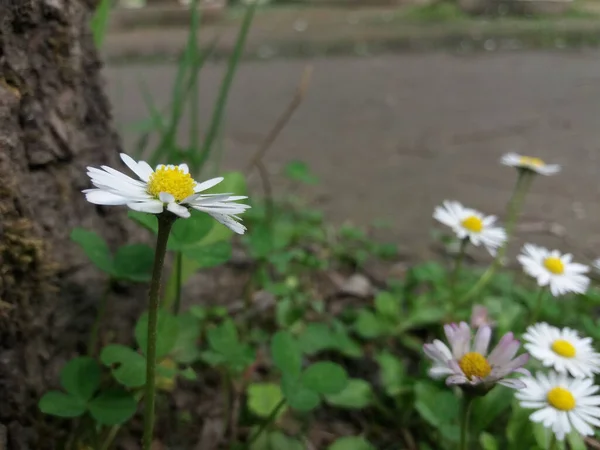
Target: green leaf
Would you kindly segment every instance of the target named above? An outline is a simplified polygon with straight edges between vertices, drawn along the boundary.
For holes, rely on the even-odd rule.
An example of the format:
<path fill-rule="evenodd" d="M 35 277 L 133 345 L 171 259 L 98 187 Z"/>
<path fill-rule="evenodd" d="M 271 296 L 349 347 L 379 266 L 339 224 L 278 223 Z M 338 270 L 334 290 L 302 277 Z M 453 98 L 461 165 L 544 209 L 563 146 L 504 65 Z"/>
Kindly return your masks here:
<path fill-rule="evenodd" d="M 481 398 L 473 405 L 472 420 L 472 428 L 476 431 L 482 431 L 486 430 L 495 422 L 496 422 L 500 415 L 506 412 L 510 409 L 513 397 L 506 387 L 498 385 L 485 396 Z"/>
<path fill-rule="evenodd" d="M 178 336 L 175 344 L 170 353 L 174 360 L 181 364 L 190 364 L 198 360 L 200 353 L 198 347 L 198 342 L 201 332 L 199 320 L 197 319 L 195 315 L 190 312 L 182 314 L 177 317 L 178 324 Z"/>
<path fill-rule="evenodd" d="M 569 445 L 570 450 L 586 450 L 587 448 L 586 444 L 581 435 L 580 435 L 575 431 L 573 431 L 567 435 L 566 439 Z"/>
<path fill-rule="evenodd" d="M 155 214 L 151 214 L 145 213 L 129 210 L 127 216 L 148 230 L 156 234 L 158 233 L 158 221 Z"/>
<path fill-rule="evenodd" d="M 98 388 L 100 384 L 100 368 L 94 359 L 89 357 L 78 357 L 69 361 L 63 368 L 60 375 L 61 384 L 68 393 L 85 401 L 89 400 Z"/>
<path fill-rule="evenodd" d="M 73 395 L 67 394 L 57 391 L 49 391 L 41 398 L 38 404 L 39 408 L 43 413 L 55 416 L 69 418 L 81 416 L 86 410 L 86 401 Z"/>
<path fill-rule="evenodd" d="M 370 311 L 364 309 L 359 311 L 354 326 L 357 333 L 362 337 L 366 339 L 373 339 L 385 335 L 390 331 L 383 320 Z"/>
<path fill-rule="evenodd" d="M 288 331 L 278 331 L 273 337 L 271 343 L 271 356 L 274 364 L 283 374 L 287 374 L 297 376 L 300 374 L 302 366 L 302 358 L 299 346 L 294 337 Z"/>
<path fill-rule="evenodd" d="M 182 251 L 191 246 L 198 245 L 209 233 L 215 225 L 215 221 L 210 215 L 196 211 L 191 211 L 191 217 L 184 220 L 177 220 L 173 226 L 169 242 L 169 248 L 176 251 Z"/>
<path fill-rule="evenodd" d="M 221 324 L 207 331 L 207 339 L 210 346 L 214 351 L 224 354 L 228 354 L 231 349 L 239 345 L 238 333 L 235 325 L 232 320 L 228 319 Z"/>
<path fill-rule="evenodd" d="M 250 411 L 257 416 L 263 418 L 269 417 L 282 400 L 283 396 L 280 386 L 274 383 L 253 383 L 248 386 L 247 393 L 247 406 Z M 285 412 L 285 408 L 281 408 L 276 418 L 280 417 Z"/>
<path fill-rule="evenodd" d="M 101 270 L 109 274 L 114 274 L 113 262 L 111 253 L 105 241 L 100 236 L 93 232 L 80 228 L 76 228 L 72 230 L 70 237 L 72 240 L 81 246 L 84 252 L 93 264 Z"/>
<path fill-rule="evenodd" d="M 344 389 L 339 393 L 326 396 L 327 402 L 334 406 L 350 409 L 360 409 L 368 407 L 373 399 L 373 393 L 371 385 L 363 379 L 350 379 Z"/>
<path fill-rule="evenodd" d="M 307 412 L 317 408 L 320 404 L 320 399 L 319 394 L 305 386 L 299 376 L 293 374 L 289 374 L 284 372 L 281 381 L 281 389 L 286 401 L 291 408 L 303 412 Z"/>
<path fill-rule="evenodd" d="M 380 380 L 387 395 L 392 397 L 397 395 L 401 392 L 405 379 L 405 368 L 402 362 L 392 354 L 384 350 L 375 357 L 380 369 Z"/>
<path fill-rule="evenodd" d="M 499 445 L 495 437 L 492 435 L 484 432 L 480 434 L 479 438 L 479 442 L 483 450 L 499 450 Z"/>
<path fill-rule="evenodd" d="M 356 436 L 348 436 L 339 438 L 333 443 L 328 447 L 328 450 L 377 450 L 374 446 L 362 437 Z"/>
<path fill-rule="evenodd" d="M 306 446 L 301 442 L 293 438 L 286 435 L 280 431 L 274 431 L 269 434 L 268 440 L 269 442 L 269 450 L 305 450 Z"/>
<path fill-rule="evenodd" d="M 159 359 L 169 354 L 177 341 L 178 335 L 178 322 L 175 316 L 164 310 L 158 310 L 157 324 L 156 357 Z M 138 321 L 135 328 L 135 337 L 138 344 L 142 351 L 146 354 L 147 345 L 148 323 L 148 312 L 144 312 Z"/>
<path fill-rule="evenodd" d="M 326 323 L 313 323 L 308 324 L 304 330 L 297 336 L 300 350 L 304 353 L 309 355 L 313 355 L 324 350 L 330 349 L 335 347 L 333 337 L 333 332 Z"/>
<path fill-rule="evenodd" d="M 518 401 L 513 400 L 512 413 L 506 428 L 506 435 L 510 444 L 509 448 L 512 450 L 530 450 L 536 443 L 532 430 L 533 426 L 529 418 L 531 411 L 520 407 Z"/>
<path fill-rule="evenodd" d="M 302 382 L 306 387 L 324 395 L 337 394 L 344 390 L 348 382 L 348 376 L 345 369 L 338 364 L 328 361 L 321 361 L 313 364 L 306 369 L 302 375 Z"/>
<path fill-rule="evenodd" d="M 259 223 L 251 229 L 245 238 L 245 241 L 250 251 L 251 256 L 256 259 L 263 259 L 271 255 L 274 247 L 272 227 L 267 223 Z"/>
<path fill-rule="evenodd" d="M 222 241 L 207 245 L 198 245 L 184 248 L 182 251 L 185 257 L 197 263 L 197 269 L 205 269 L 219 266 L 225 264 L 231 259 L 232 253 L 232 246 L 230 241 Z"/>
<path fill-rule="evenodd" d="M 438 306 L 435 306 L 423 304 L 420 308 L 413 312 L 402 324 L 399 328 L 399 332 L 404 332 L 410 329 L 420 328 L 423 327 L 440 323 L 446 316 L 446 312 Z"/>
<path fill-rule="evenodd" d="M 318 178 L 312 174 L 307 164 L 301 161 L 296 160 L 289 163 L 284 167 L 284 174 L 289 178 L 294 181 L 312 185 L 318 183 Z"/>
<path fill-rule="evenodd" d="M 100 0 L 99 4 L 98 4 L 91 21 L 91 27 L 94 39 L 94 42 L 97 48 L 101 48 L 108 26 L 108 22 L 111 6 L 111 0 Z"/>
<path fill-rule="evenodd" d="M 418 382 L 415 386 L 415 408 L 423 419 L 442 433 L 446 439 L 454 441 L 458 438 L 458 427 L 455 422 L 459 416 L 459 403 L 457 398 L 449 390 L 441 390 L 431 383 L 425 382 Z"/>
<path fill-rule="evenodd" d="M 89 403 L 90 414 L 98 423 L 109 426 L 121 424 L 130 419 L 135 413 L 137 409 L 137 402 L 131 394 L 122 390 L 108 390 L 101 393 Z"/>
<path fill-rule="evenodd" d="M 182 378 L 187 379 L 185 380 L 193 381 L 197 380 L 198 377 L 196 372 L 190 367 L 186 367 L 186 368 L 180 371 L 179 374 Z"/>
<path fill-rule="evenodd" d="M 239 343 L 238 333 L 235 325 L 231 319 L 227 319 L 223 323 L 216 327 L 209 329 L 207 333 L 207 338 L 211 351 L 202 353 L 202 358 L 211 365 L 220 365 L 225 364 L 229 369 L 235 373 L 241 372 L 253 362 L 255 358 L 255 353 L 252 347 L 247 344 Z"/>
<path fill-rule="evenodd" d="M 399 299 L 392 294 L 388 292 L 381 292 L 376 296 L 375 301 L 375 308 L 378 314 L 382 316 L 387 318 L 392 321 L 398 321 L 401 315 L 401 312 Z"/>
<path fill-rule="evenodd" d="M 104 347 L 100 355 L 100 359 L 103 364 L 111 368 L 112 374 L 115 380 L 126 387 L 133 388 L 143 386 L 146 381 L 146 361 L 144 357 L 130 348 L 119 344 L 111 344 Z"/>
<path fill-rule="evenodd" d="M 114 271 L 117 278 L 140 282 L 145 282 L 150 280 L 154 259 L 154 250 L 146 245 L 140 244 L 123 246 L 119 248 L 115 256 Z"/>

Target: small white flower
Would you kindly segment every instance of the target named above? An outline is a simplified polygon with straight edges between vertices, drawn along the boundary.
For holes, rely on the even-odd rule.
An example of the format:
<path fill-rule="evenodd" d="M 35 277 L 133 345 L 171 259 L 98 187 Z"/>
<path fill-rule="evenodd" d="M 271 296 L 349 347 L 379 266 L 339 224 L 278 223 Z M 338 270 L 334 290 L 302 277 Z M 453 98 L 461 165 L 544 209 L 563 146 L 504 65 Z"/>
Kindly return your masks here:
<path fill-rule="evenodd" d="M 576 331 L 569 328 L 560 329 L 543 322 L 528 327 L 523 339 L 527 342 L 524 346 L 533 357 L 541 362 L 545 367 L 552 367 L 559 373 L 570 373 L 573 377 L 580 378 L 593 377 L 595 373 L 600 373 L 600 355 L 594 351 L 591 338 L 581 338 Z"/>
<path fill-rule="evenodd" d="M 547 375 L 539 373 L 534 377 L 520 378 L 527 386 L 515 394 L 522 407 L 530 409 L 537 409 L 530 417 L 531 421 L 542 424 L 547 428 L 552 430 L 558 440 L 562 441 L 573 429 L 578 433 L 584 436 L 594 435 L 592 426 L 596 427 L 600 426 L 600 396 L 594 395 L 600 388 L 594 385 L 592 379 L 573 379 L 564 374 L 559 374 L 555 372 L 551 372 Z"/>
<path fill-rule="evenodd" d="M 582 264 L 572 262 L 572 254 L 562 254 L 557 250 L 550 251 L 544 248 L 531 244 L 526 244 L 518 258 L 525 272 L 536 279 L 539 286 L 549 286 L 553 296 L 558 296 L 566 294 L 570 292 L 577 293 L 585 293 L 588 287 L 590 280 L 585 274 L 589 271 L 588 267 Z"/>
<path fill-rule="evenodd" d="M 240 222 L 239 215 L 251 206 L 234 202 L 248 198 L 244 196 L 232 196 L 228 194 L 204 194 L 200 193 L 223 181 L 222 176 L 198 184 L 191 176 L 187 165 L 158 165 L 155 171 L 144 161 L 137 162 L 123 152 L 120 159 L 139 177 L 141 182 L 105 165 L 100 168 L 88 167 L 88 175 L 96 189 L 84 189 L 87 200 L 91 203 L 101 205 L 125 205 L 134 210 L 147 213 L 160 214 L 165 209 L 182 218 L 190 218 L 189 207 L 208 214 L 238 234 L 243 234 L 246 229 Z"/>
<path fill-rule="evenodd" d="M 424 344 L 424 353 L 435 363 L 428 373 L 433 378 L 439 378 L 446 377 L 447 385 L 463 385 L 475 387 L 482 387 L 485 392 L 490 389 L 497 383 L 517 390 L 525 386 L 520 380 L 506 378 L 509 374 L 518 373 L 529 375 L 528 371 L 522 368 L 528 361 L 529 355 L 525 353 L 515 358 L 520 346 L 519 340 L 514 339 L 513 333 L 507 333 L 488 356 L 488 349 L 492 332 L 490 326 L 483 326 L 478 329 L 476 336 L 472 340 L 472 332 L 467 323 L 463 322 L 459 324 L 444 325 L 444 329 L 450 348 L 440 340 L 434 340 L 432 344 Z"/>
<path fill-rule="evenodd" d="M 511 152 L 503 156 L 501 160 L 502 164 L 520 169 L 523 169 L 547 176 L 556 174 L 561 170 L 561 166 L 556 164 L 547 164 L 541 159 L 535 157 L 523 156 Z"/>
<path fill-rule="evenodd" d="M 433 215 L 434 219 L 451 228 L 455 233 L 459 239 L 463 239 L 468 238 L 473 245 L 478 246 L 481 244 L 494 256 L 496 249 L 503 245 L 507 238 L 504 228 L 493 226 L 496 220 L 496 216 L 485 216 L 481 213 L 473 209 L 467 208 L 455 201 L 445 201 L 442 206 L 436 207 Z"/>

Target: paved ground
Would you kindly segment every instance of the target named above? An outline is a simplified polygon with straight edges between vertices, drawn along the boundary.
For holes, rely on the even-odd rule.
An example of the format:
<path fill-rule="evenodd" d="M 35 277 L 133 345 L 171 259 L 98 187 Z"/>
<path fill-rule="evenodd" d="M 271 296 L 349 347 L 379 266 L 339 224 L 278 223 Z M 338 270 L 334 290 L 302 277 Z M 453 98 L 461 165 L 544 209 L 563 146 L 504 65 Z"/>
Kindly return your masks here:
<path fill-rule="evenodd" d="M 600 52 L 536 53 L 522 52 L 458 57 L 437 53 L 383 57 L 315 60 L 313 80 L 307 98 L 270 153 L 267 161 L 277 183 L 282 164 L 297 158 L 309 162 L 323 182 L 306 193 L 315 205 L 322 205 L 333 220 L 369 224 L 374 218 L 389 219 L 394 225 L 393 235 L 409 250 L 419 252 L 428 245 L 432 208 L 445 199 L 456 199 L 484 211 L 501 215 L 515 178 L 513 171 L 496 163 L 507 149 L 530 154 L 564 165 L 562 175 L 537 180 L 524 217 L 529 228 L 554 224 L 564 226 L 578 256 L 600 254 Z M 245 63 L 238 75 L 227 112 L 224 166 L 231 168 L 241 168 L 290 99 L 307 61 L 281 61 Z M 161 104 L 165 104 L 175 72 L 173 66 L 108 67 L 106 75 L 119 126 L 144 117 L 145 109 L 138 85 L 142 78 Z M 203 104 L 208 112 L 224 66 L 209 66 L 202 76 Z M 522 238 L 559 245 L 559 238 L 547 236 L 541 238 L 522 230 Z M 125 146 L 131 145 L 131 135 L 125 137 Z M 182 136 L 187 136 L 187 126 L 183 126 Z"/>

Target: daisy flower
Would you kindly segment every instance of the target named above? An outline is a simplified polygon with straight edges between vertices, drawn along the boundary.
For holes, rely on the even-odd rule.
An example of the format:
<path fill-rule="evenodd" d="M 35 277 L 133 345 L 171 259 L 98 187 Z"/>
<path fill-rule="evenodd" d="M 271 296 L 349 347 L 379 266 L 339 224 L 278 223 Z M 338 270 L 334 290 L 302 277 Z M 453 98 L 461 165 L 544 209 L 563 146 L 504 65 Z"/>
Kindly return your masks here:
<path fill-rule="evenodd" d="M 560 329 L 543 322 L 529 326 L 522 338 L 527 342 L 524 346 L 531 355 L 547 367 L 552 367 L 559 373 L 568 373 L 574 377 L 579 378 L 593 377 L 595 373 L 600 373 L 600 355 L 594 351 L 591 338 L 581 338 L 576 331 L 569 328 Z"/>
<path fill-rule="evenodd" d="M 473 245 L 478 246 L 481 244 L 494 256 L 495 250 L 502 245 L 507 239 L 505 229 L 493 226 L 496 220 L 496 216 L 485 216 L 481 213 L 473 209 L 467 208 L 455 201 L 445 201 L 442 206 L 436 207 L 433 215 L 434 219 L 451 228 L 460 239 L 469 239 Z"/>
<path fill-rule="evenodd" d="M 584 436 L 594 435 L 593 426 L 600 426 L 600 396 L 594 395 L 600 387 L 593 385 L 593 379 L 576 379 L 570 378 L 565 374 L 559 374 L 555 372 L 551 372 L 547 375 L 539 372 L 536 377 L 527 377 L 522 379 L 526 386 L 515 395 L 522 407 L 530 409 L 538 409 L 530 417 L 531 421 L 542 424 L 553 431 L 557 439 L 561 441 L 573 430 Z"/>
<path fill-rule="evenodd" d="M 489 326 L 493 328 L 495 326 L 495 322 L 490 318 L 488 309 L 484 305 L 473 305 L 472 312 L 470 320 L 470 325 L 474 328 L 478 328 L 482 326 Z"/>
<path fill-rule="evenodd" d="M 519 169 L 523 169 L 547 176 L 556 174 L 561 170 L 561 166 L 556 164 L 546 164 L 542 159 L 534 157 L 524 156 L 512 152 L 502 156 L 501 163 L 507 166 L 515 167 Z"/>
<path fill-rule="evenodd" d="M 461 385 L 467 387 L 481 388 L 485 393 L 497 383 L 515 389 L 519 389 L 525 386 L 520 380 L 505 378 L 515 372 L 529 374 L 523 367 L 529 359 L 529 355 L 525 353 L 515 358 L 520 346 L 519 340 L 514 339 L 512 332 L 505 334 L 492 352 L 488 354 L 488 349 L 491 337 L 491 327 L 483 326 L 479 328 L 472 342 L 472 331 L 466 323 L 444 325 L 444 329 L 450 348 L 440 340 L 434 340 L 432 344 L 424 344 L 424 352 L 434 363 L 428 374 L 433 378 L 445 378 L 448 385 Z"/>
<path fill-rule="evenodd" d="M 572 262 L 572 254 L 562 254 L 556 250 L 550 251 L 544 248 L 531 244 L 526 244 L 518 258 L 525 272 L 536 279 L 539 286 L 549 286 L 553 296 L 559 296 L 570 292 L 577 293 L 585 293 L 588 287 L 590 280 L 585 274 L 589 271 L 588 267 L 582 264 Z"/>
<path fill-rule="evenodd" d="M 108 166 L 104 166 L 100 168 L 88 167 L 88 174 L 95 188 L 84 190 L 87 200 L 93 204 L 104 205 L 126 205 L 133 210 L 148 213 L 161 214 L 165 209 L 182 218 L 190 218 L 189 207 L 206 213 L 238 234 L 243 234 L 246 229 L 240 222 L 239 215 L 251 206 L 234 202 L 248 198 L 244 196 L 232 196 L 228 194 L 202 194 L 202 192 L 220 183 L 224 179 L 220 176 L 198 184 L 191 176 L 187 164 L 173 165 L 158 165 L 154 171 L 144 160 L 137 162 L 122 152 L 121 159 L 137 176 L 139 180 L 134 179 Z"/>

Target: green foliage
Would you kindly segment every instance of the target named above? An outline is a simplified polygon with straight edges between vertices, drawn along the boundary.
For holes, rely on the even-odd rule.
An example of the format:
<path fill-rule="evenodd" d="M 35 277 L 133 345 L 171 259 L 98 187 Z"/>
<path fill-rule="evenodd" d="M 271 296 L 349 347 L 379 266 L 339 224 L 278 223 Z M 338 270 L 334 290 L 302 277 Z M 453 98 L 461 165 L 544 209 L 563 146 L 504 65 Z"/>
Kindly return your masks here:
<path fill-rule="evenodd" d="M 284 173 L 287 177 L 293 181 L 311 185 L 316 184 L 319 182 L 318 178 L 311 173 L 309 166 L 305 163 L 301 161 L 293 161 L 284 166 Z"/>
<path fill-rule="evenodd" d="M 112 374 L 116 381 L 126 387 L 131 388 L 140 387 L 144 385 L 146 380 L 146 362 L 145 357 L 128 347 L 117 344 L 110 344 L 104 347 L 100 355 L 100 359 L 102 363 L 111 369 Z"/>
<path fill-rule="evenodd" d="M 72 229 L 71 239 L 81 246 L 86 255 L 95 266 L 115 279 L 119 279 L 137 282 L 149 282 L 153 263 L 154 252 L 151 248 L 140 244 L 131 245 L 120 247 L 114 257 L 113 257 L 105 241 L 96 233 L 79 228 Z"/>
<path fill-rule="evenodd" d="M 283 395 L 280 386 L 274 383 L 253 383 L 248 386 L 247 393 L 247 406 L 250 411 L 259 417 L 265 418 L 269 417 L 283 399 Z M 285 413 L 285 409 L 281 408 L 277 416 L 278 417 Z"/>
<path fill-rule="evenodd" d="M 96 47 L 99 48 L 102 46 L 108 28 L 108 24 L 111 6 L 111 0 L 100 0 L 94 13 L 91 23 L 91 27 Z"/>
<path fill-rule="evenodd" d="M 135 412 L 137 408 L 137 402 L 129 392 L 112 389 L 99 391 L 101 378 L 100 366 L 90 357 L 79 357 L 71 360 L 63 368 L 60 375 L 61 384 L 66 392 L 52 391 L 47 392 L 40 400 L 38 405 L 41 411 L 47 414 L 67 418 L 78 417 L 89 411 L 90 415 L 101 425 L 116 425 L 126 422 Z"/>
<path fill-rule="evenodd" d="M 211 328 L 207 331 L 207 339 L 209 346 L 209 350 L 204 351 L 201 355 L 202 360 L 212 366 L 219 366 L 224 367 L 234 374 L 238 375 L 244 371 L 255 359 L 255 350 L 249 345 L 240 341 L 237 329 L 233 321 L 228 319 L 218 326 Z"/>
<path fill-rule="evenodd" d="M 169 354 L 177 342 L 178 336 L 179 326 L 177 318 L 173 315 L 164 310 L 160 310 L 157 319 L 156 357 L 159 360 Z M 144 312 L 140 317 L 135 327 L 135 337 L 138 345 L 144 354 L 146 354 L 148 333 L 148 313 Z"/>
<path fill-rule="evenodd" d="M 375 450 L 375 447 L 362 437 L 356 436 L 346 436 L 338 439 L 332 444 L 328 447 L 328 450 Z"/>
<path fill-rule="evenodd" d="M 331 394 L 326 396 L 326 399 L 329 404 L 339 407 L 349 409 L 363 409 L 370 405 L 374 397 L 374 393 L 371 384 L 364 380 L 360 379 L 349 379 L 345 388 L 336 394 Z"/>

